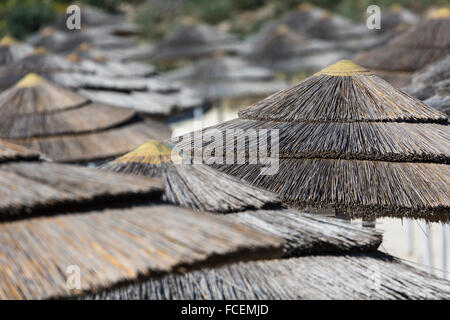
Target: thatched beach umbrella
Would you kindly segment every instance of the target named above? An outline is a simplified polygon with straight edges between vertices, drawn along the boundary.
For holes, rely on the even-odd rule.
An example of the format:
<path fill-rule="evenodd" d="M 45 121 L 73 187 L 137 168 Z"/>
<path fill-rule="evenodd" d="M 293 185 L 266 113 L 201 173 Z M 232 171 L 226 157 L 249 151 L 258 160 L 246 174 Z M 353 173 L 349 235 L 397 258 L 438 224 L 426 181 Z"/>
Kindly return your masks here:
<path fill-rule="evenodd" d="M 165 183 L 165 192 L 164 196 L 170 203 L 203 211 L 224 212 L 242 211 L 247 208 L 260 208 L 280 202 L 274 194 L 259 189 L 218 171 L 203 164 L 192 164 L 188 158 L 183 158 L 183 155 L 169 145 L 158 141 L 149 141 L 131 152 L 103 166 L 103 170 L 162 178 Z"/>
<path fill-rule="evenodd" d="M 158 44 L 153 53 L 153 59 L 160 61 L 168 61 L 184 59 L 193 59 L 208 56 L 217 51 L 223 51 L 229 53 L 236 53 L 239 45 L 235 38 L 213 27 L 203 23 L 198 22 L 193 19 L 188 19 L 180 26 L 170 33 Z"/>
<path fill-rule="evenodd" d="M 1 39 L 0 44 L 0 66 L 4 66 L 21 59 L 33 51 L 33 47 L 29 44 L 20 42 L 9 36 L 6 36 Z"/>
<path fill-rule="evenodd" d="M 134 110 L 120 108 L 91 102 L 84 97 L 74 92 L 55 85 L 34 74 L 29 74 L 14 86 L 3 92 L 0 96 L 0 113 L 3 120 L 0 126 L 0 136 L 43 153 L 56 161 L 86 161 L 116 156 L 129 151 L 150 138 L 167 138 L 170 134 L 170 130 L 160 123 L 153 121 L 143 121 Z"/>
<path fill-rule="evenodd" d="M 275 71 L 292 75 L 298 72 L 307 72 L 316 71 L 331 63 L 333 63 L 349 55 L 345 51 L 339 50 L 335 44 L 325 41 L 310 39 L 303 35 L 295 32 L 285 25 L 280 25 L 266 32 L 267 34 L 251 44 L 251 48 L 245 57 L 249 62 L 255 64 L 271 69 Z"/>
<path fill-rule="evenodd" d="M 449 115 L 450 115 L 450 54 L 444 58 L 436 62 L 417 72 L 413 77 L 412 83 L 404 90 L 415 97 L 425 101 L 425 103 L 436 109 Z"/>
<path fill-rule="evenodd" d="M 412 73 L 444 57 L 450 53 L 450 38 L 448 30 L 450 29 L 450 9 L 443 9 L 435 11 L 418 24 L 409 28 L 384 46 L 361 53 L 355 58 L 356 62 L 372 70 L 395 85 L 401 87 L 410 84 Z"/>
<path fill-rule="evenodd" d="M 66 52 L 70 51 L 74 49 L 80 44 L 89 40 L 88 36 L 81 32 L 75 32 L 61 31 L 56 29 L 52 27 L 45 27 L 35 34 L 27 38 L 27 42 L 36 47 L 43 47 L 47 49 L 52 52 Z"/>
<path fill-rule="evenodd" d="M 96 295 L 84 296 L 88 299 L 135 299 L 164 300 L 185 299 L 208 300 L 213 299 L 240 300 L 300 300 L 334 300 L 338 299 L 353 300 L 366 300 L 379 299 L 388 300 L 411 299 L 438 299 L 446 300 L 450 298 L 449 282 L 420 271 L 389 255 L 377 253 L 375 254 L 312 256 L 282 260 L 273 260 L 235 264 L 215 269 L 208 268 L 184 274 L 175 274 L 156 279 L 104 291 Z"/>
<path fill-rule="evenodd" d="M 420 19 L 418 15 L 411 11 L 405 8 L 398 4 L 394 4 L 390 6 L 389 5 L 388 9 L 381 14 L 381 25 L 379 31 L 383 33 L 397 28 L 402 25 L 412 26 L 418 23 Z"/>
<path fill-rule="evenodd" d="M 229 57 L 225 56 L 221 53 L 216 53 L 214 57 L 201 60 L 187 67 L 169 73 L 164 76 L 168 81 L 177 81 L 185 85 L 194 89 L 206 99 L 210 101 L 215 101 L 227 98 L 258 97 L 265 96 L 285 88 L 288 85 L 284 82 L 276 80 L 272 71 L 262 67 L 252 66 L 242 59 L 237 57 Z"/>
<path fill-rule="evenodd" d="M 275 150 L 266 156 L 279 159 L 278 169 L 274 175 L 261 175 L 260 170 L 266 164 L 212 164 L 217 168 L 262 188 L 278 193 L 286 204 L 296 207 L 320 207 L 331 208 L 339 212 L 346 211 L 353 217 L 363 217 L 388 216 L 421 218 L 431 221 L 450 221 L 449 208 L 448 182 L 450 178 L 449 156 L 450 142 L 447 116 L 396 89 L 367 70 L 344 59 L 288 89 L 279 92 L 239 112 L 239 118 L 215 127 L 224 135 L 227 130 L 244 129 L 238 135 L 245 134 L 246 129 L 269 129 L 279 133 L 279 152 Z M 226 157 L 239 157 L 259 151 L 257 141 L 250 141 L 248 148 L 244 145 L 236 146 L 233 156 L 225 153 Z M 192 148 L 190 139 L 182 139 L 176 146 L 186 152 Z M 204 141 L 203 146 L 209 145 Z"/>
<path fill-rule="evenodd" d="M 156 205 L 98 211 L 90 211 L 80 214 L 66 214 L 54 217 L 25 220 L 0 224 L 0 237 L 2 245 L 2 254 L 0 260 L 4 269 L 12 272 L 0 271 L 0 299 L 40 299 L 77 296 L 82 293 L 94 294 L 105 289 L 115 287 L 122 283 L 131 283 L 171 273 L 197 269 L 207 266 L 212 267 L 238 261 L 245 261 L 278 257 L 280 253 L 280 241 L 276 238 L 240 225 L 227 222 L 219 217 L 198 213 L 168 205 Z M 81 276 L 80 287 L 76 287 L 77 283 L 68 281 L 74 266 L 79 268 Z"/>
<path fill-rule="evenodd" d="M 4 89 L 11 86 L 29 73 L 36 73 L 43 75 L 58 72 L 66 72 L 70 73 L 74 72 L 78 73 L 87 74 L 93 73 L 93 70 L 84 68 L 69 60 L 49 52 L 48 50 L 42 47 L 38 47 L 29 54 L 21 59 L 14 62 L 0 69 L 0 88 Z"/>

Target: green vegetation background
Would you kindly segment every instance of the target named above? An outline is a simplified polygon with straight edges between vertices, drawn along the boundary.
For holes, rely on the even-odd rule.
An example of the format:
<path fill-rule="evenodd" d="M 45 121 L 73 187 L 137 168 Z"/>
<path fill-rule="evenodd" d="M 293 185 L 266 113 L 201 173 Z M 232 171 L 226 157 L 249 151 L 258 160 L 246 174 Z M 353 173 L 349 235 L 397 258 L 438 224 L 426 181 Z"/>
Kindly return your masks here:
<path fill-rule="evenodd" d="M 311 0 L 307 1 L 299 0 L 136 0 L 132 1 L 118 0 L 85 0 L 78 2 L 87 3 L 99 7 L 111 12 L 118 11 L 121 5 L 134 6 L 140 6 L 135 20 L 144 27 L 145 37 L 158 38 L 173 27 L 179 20 L 186 16 L 193 16 L 201 20 L 214 24 L 229 21 L 233 32 L 244 35 L 255 30 L 267 19 L 275 18 L 305 2 L 321 7 L 356 20 L 364 17 L 366 7 L 374 3 L 384 9 L 395 3 L 419 13 L 433 5 L 447 5 L 449 0 L 395 0 Z M 64 13 L 66 7 L 75 2 L 68 0 L 1 0 L 0 5 L 0 35 L 9 34 L 17 38 L 23 38 L 43 26 L 52 22 L 58 14 Z M 234 23 L 244 13 L 250 13 L 264 10 L 264 8 L 269 8 L 269 14 L 261 14 L 259 19 L 249 21 L 248 25 L 244 28 L 238 24 L 234 27 Z"/>

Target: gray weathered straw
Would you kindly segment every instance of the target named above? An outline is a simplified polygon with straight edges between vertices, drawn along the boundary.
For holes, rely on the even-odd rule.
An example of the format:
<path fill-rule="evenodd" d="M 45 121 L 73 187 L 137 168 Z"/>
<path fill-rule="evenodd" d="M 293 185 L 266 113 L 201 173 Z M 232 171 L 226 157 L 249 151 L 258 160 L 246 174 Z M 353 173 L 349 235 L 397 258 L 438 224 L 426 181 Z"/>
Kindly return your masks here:
<path fill-rule="evenodd" d="M 370 68 L 382 76 L 385 74 L 393 80 L 398 80 L 397 84 L 403 86 L 407 85 L 411 79 L 411 73 L 424 67 L 429 64 L 442 58 L 450 53 L 450 38 L 448 30 L 450 29 L 450 11 L 444 9 L 434 13 L 429 18 L 422 21 L 418 24 L 410 27 L 405 31 L 385 45 L 381 47 L 360 53 L 354 60 L 364 66 Z M 409 77 L 405 77 L 404 73 L 408 73 Z M 399 73 L 399 77 L 396 77 L 396 73 Z"/>
<path fill-rule="evenodd" d="M 422 218 L 431 221 L 450 221 L 450 199 L 448 193 L 450 174 L 449 160 L 450 134 L 447 124 L 447 116 L 394 88 L 368 71 L 348 61 L 342 61 L 285 90 L 281 91 L 239 112 L 239 118 L 215 127 L 224 135 L 227 130 L 242 129 L 235 133 L 241 136 L 250 129 L 279 130 L 279 151 L 273 150 L 271 157 L 279 158 L 279 169 L 275 175 L 260 175 L 261 164 L 249 164 L 247 159 L 244 164 L 212 164 L 217 168 L 262 188 L 279 194 L 284 202 L 295 207 L 322 207 L 348 211 L 352 217 L 387 216 Z M 225 145 L 223 150 L 234 150 L 233 156 L 225 153 L 225 157 L 243 157 L 257 152 L 261 142 L 249 138 L 246 144 Z M 189 139 L 183 139 L 176 145 L 183 151 L 191 150 L 192 145 Z M 196 139 L 203 135 L 191 135 Z M 203 141 L 203 147 L 209 144 Z"/>
<path fill-rule="evenodd" d="M 0 42 L 0 66 L 4 66 L 12 63 L 16 61 L 21 59 L 33 51 L 33 47 L 29 44 L 20 42 L 9 36 L 4 36 Z"/>
<path fill-rule="evenodd" d="M 281 253 L 281 243 L 278 238 L 233 223 L 227 222 L 220 218 L 168 205 L 149 206 L 91 212 L 82 214 L 68 214 L 55 217 L 24 220 L 0 224 L 0 241 L 2 245 L 2 253 L 0 263 L 4 272 L 0 273 L 0 299 L 43 299 L 53 297 L 62 297 L 75 296 L 83 292 L 92 294 L 100 290 L 123 284 L 160 276 L 168 273 L 194 269 L 207 266 L 212 267 L 226 263 L 278 257 Z M 81 289 L 71 289 L 67 284 L 67 280 L 70 275 L 70 266 L 79 267 Z"/>
<path fill-rule="evenodd" d="M 28 149 L 19 145 L 9 143 L 0 139 L 0 163 L 12 161 L 29 160 L 38 160 L 40 157 L 39 153 Z"/>
<path fill-rule="evenodd" d="M 129 151 L 150 138 L 167 138 L 170 134 L 170 130 L 162 124 L 149 120 L 145 122 L 132 109 L 123 109 L 111 106 L 92 103 L 82 96 L 72 91 L 57 86 L 47 81 L 35 74 L 30 74 L 15 85 L 0 95 L 0 115 L 4 120 L 0 126 L 0 137 L 7 139 L 15 143 L 27 146 L 44 154 L 57 161 L 85 161 L 119 155 Z"/>
<path fill-rule="evenodd" d="M 104 170 L 137 175 L 162 178 L 165 183 L 165 199 L 174 204 L 203 211 L 222 212 L 231 212 L 240 211 L 250 208 L 259 208 L 280 202 L 274 194 L 259 189 L 207 166 L 202 164 L 191 164 L 189 159 L 183 159 L 183 155 L 169 145 L 155 141 L 149 141 L 133 151 L 103 166 Z"/>
<path fill-rule="evenodd" d="M 80 44 L 89 40 L 89 37 L 85 33 L 81 32 L 69 32 L 66 27 L 63 32 L 52 27 L 45 27 L 35 34 L 27 38 L 27 42 L 36 47 L 44 47 L 52 52 L 66 52 L 70 51 L 74 49 Z"/>
<path fill-rule="evenodd" d="M 238 41 L 231 36 L 211 26 L 190 19 L 182 24 L 169 34 L 158 44 L 153 53 L 153 59 L 160 60 L 169 60 L 197 58 L 210 55 L 219 50 L 226 52 L 236 52 L 238 49 Z"/>
<path fill-rule="evenodd" d="M 215 101 L 219 99 L 259 96 L 265 96 L 287 87 L 286 83 L 274 79 L 274 74 L 268 69 L 249 65 L 246 61 L 236 57 L 228 57 L 217 54 L 214 57 L 201 60 L 192 65 L 165 75 L 166 79 L 180 82 L 185 85 L 191 87 L 201 94 L 204 98 Z"/>
<path fill-rule="evenodd" d="M 421 99 L 434 108 L 449 115 L 450 115 L 450 54 L 444 58 L 430 65 L 416 73 L 413 78 L 411 85 L 405 88 L 405 91 L 417 98 Z"/>
<path fill-rule="evenodd" d="M 180 275 L 174 274 L 165 277 L 102 292 L 95 295 L 89 295 L 84 298 L 93 299 L 195 299 L 201 300 L 220 299 L 232 300 L 237 299 L 273 300 L 324 299 L 330 300 L 343 299 L 347 300 L 376 299 L 437 299 L 448 300 L 450 296 L 450 286 L 448 281 L 434 277 L 409 266 L 390 256 L 380 253 L 368 254 L 333 256 L 312 256 L 282 260 L 276 260 L 234 264 L 216 269 L 205 269 Z"/>

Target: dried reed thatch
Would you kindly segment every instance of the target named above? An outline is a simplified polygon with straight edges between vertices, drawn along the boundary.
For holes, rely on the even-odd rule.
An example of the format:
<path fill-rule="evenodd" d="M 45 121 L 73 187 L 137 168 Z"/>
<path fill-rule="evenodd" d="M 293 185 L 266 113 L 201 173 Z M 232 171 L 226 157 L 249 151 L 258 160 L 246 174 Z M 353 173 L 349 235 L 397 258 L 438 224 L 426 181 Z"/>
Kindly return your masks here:
<path fill-rule="evenodd" d="M 246 55 L 249 62 L 263 66 L 279 72 L 295 73 L 301 71 L 316 71 L 331 63 L 333 63 L 347 56 L 348 53 L 337 48 L 336 44 L 319 40 L 308 39 L 307 37 L 290 29 L 288 26 L 282 24 L 264 31 L 262 34 L 252 41 L 251 48 Z"/>
<path fill-rule="evenodd" d="M 449 282 L 417 270 L 388 255 L 378 253 L 368 254 L 333 256 L 313 256 L 282 260 L 276 260 L 234 264 L 216 269 L 205 269 L 180 275 L 174 274 L 165 277 L 101 292 L 100 294 L 84 296 L 89 299 L 194 299 L 200 300 L 219 299 L 233 300 L 238 299 L 266 300 L 271 299 L 295 300 L 302 299 L 350 300 L 373 299 L 439 299 L 446 300 L 450 298 Z"/>
<path fill-rule="evenodd" d="M 92 158 L 99 159 L 112 156 L 116 156 L 129 151 L 150 137 L 167 138 L 170 134 L 170 130 L 163 125 L 153 121 L 145 122 L 137 116 L 134 110 L 119 108 L 90 102 L 85 98 L 78 94 L 50 83 L 35 74 L 29 74 L 13 87 L 0 94 L 0 115 L 4 121 L 0 125 L 0 136 L 14 142 L 37 150 L 58 161 L 87 161 Z"/>
<path fill-rule="evenodd" d="M 436 109 L 449 115 L 450 115 L 450 54 L 444 58 L 430 65 L 416 73 L 413 78 L 411 85 L 405 88 L 405 91 L 417 98 L 421 99 L 427 104 Z"/>
<path fill-rule="evenodd" d="M 156 141 L 149 141 L 131 152 L 103 166 L 102 169 L 109 171 L 162 178 L 165 183 L 165 199 L 174 204 L 203 211 L 222 212 L 231 212 L 240 211 L 250 208 L 260 208 L 280 202 L 274 194 L 260 190 L 241 181 L 202 164 L 192 164 L 189 159 L 183 159 L 183 155 L 179 153 L 167 144 Z"/>
<path fill-rule="evenodd" d="M 287 87 L 286 83 L 281 81 L 275 80 L 275 75 L 268 69 L 262 67 L 252 66 L 242 59 L 237 57 L 227 57 L 217 53 L 214 57 L 202 60 L 184 68 L 165 75 L 165 78 L 170 81 L 178 81 L 185 85 L 194 89 L 206 99 L 214 101 L 226 98 L 252 97 L 265 96 Z"/>
<path fill-rule="evenodd" d="M 101 205 L 108 205 L 124 203 L 128 204 L 132 201 L 159 199 L 161 192 L 161 182 L 157 179 L 147 179 L 103 172 L 96 170 L 71 165 L 31 161 L 17 162 L 0 164 L 0 176 L 2 182 L 0 188 L 0 220 L 23 219 L 31 216 L 46 215 L 75 210 L 85 210 L 87 206 L 94 207 Z"/>
<path fill-rule="evenodd" d="M 382 241 L 382 234 L 374 229 L 357 226 L 352 224 L 347 221 L 316 215 L 301 213 L 295 210 L 283 209 L 269 210 L 247 211 L 226 215 L 225 218 L 230 221 L 246 225 L 252 228 L 278 237 L 284 240 L 283 247 L 283 258 L 296 257 L 306 255 L 330 253 L 342 253 L 372 251 L 377 249 Z"/>
<path fill-rule="evenodd" d="M 45 27 L 35 34 L 27 38 L 27 42 L 36 47 L 43 47 L 53 52 L 68 52 L 74 49 L 83 42 L 89 41 L 89 37 L 85 34 L 81 32 L 70 32 L 65 29 L 65 31 L 56 30 L 55 28 L 51 27 Z"/>
<path fill-rule="evenodd" d="M 153 53 L 153 59 L 158 60 L 164 60 L 187 59 L 198 58 L 210 55 L 219 50 L 226 52 L 237 52 L 238 48 L 238 43 L 236 39 L 207 24 L 197 22 L 193 19 L 188 19 L 181 25 L 168 35 L 158 44 Z"/>
<path fill-rule="evenodd" d="M 402 25 L 409 26 L 415 25 L 419 22 L 420 18 L 417 14 L 405 8 L 398 4 L 394 4 L 390 6 L 389 5 L 388 10 L 382 13 L 382 20 L 380 32 L 384 33 L 395 29 Z"/>
<path fill-rule="evenodd" d="M 23 77 L 29 73 L 37 73 L 42 75 L 51 73 L 60 72 L 92 73 L 92 71 L 84 68 L 70 61 L 49 52 L 41 47 L 34 50 L 33 52 L 19 60 L 12 63 L 0 69 L 0 88 L 7 88 L 11 86 Z"/>
<path fill-rule="evenodd" d="M 85 89 L 81 91 L 82 94 L 92 100 L 100 103 L 104 103 L 124 108 L 131 108 L 148 115 L 165 117 L 186 111 L 204 105 L 204 99 L 195 91 L 188 88 L 181 88 L 173 92 L 166 92 L 166 93 L 147 91 L 143 92 L 139 91 L 125 92 L 118 92 L 103 90 L 97 90 Z"/>
<path fill-rule="evenodd" d="M 281 250 L 279 239 L 210 215 L 192 212 L 186 209 L 165 205 L 155 206 L 93 212 L 86 214 L 75 214 L 13 222 L 0 225 L 0 236 L 3 250 L 0 259 L 3 268 L 12 272 L 0 273 L 0 299 L 39 299 L 74 296 L 83 293 L 93 294 L 100 290 L 180 271 L 194 269 L 206 266 L 214 266 L 237 261 L 279 257 Z M 68 266 L 79 266 L 81 275 L 81 290 L 71 290 L 67 284 Z"/>
<path fill-rule="evenodd" d="M 281 23 L 286 25 L 293 30 L 298 32 L 302 32 L 311 25 L 317 22 L 324 13 L 323 9 L 314 6 L 309 3 L 302 3 L 297 10 L 290 12 L 281 18 Z"/>
<path fill-rule="evenodd" d="M 0 66 L 7 65 L 21 59 L 33 51 L 33 47 L 29 44 L 20 42 L 9 36 L 4 36 L 0 42 Z"/>
<path fill-rule="evenodd" d="M 279 194 L 284 202 L 295 207 L 321 207 L 348 210 L 352 217 L 388 216 L 422 218 L 431 221 L 450 221 L 448 188 L 450 177 L 449 157 L 450 137 L 446 116 L 398 90 L 363 68 L 345 60 L 325 69 L 288 89 L 279 92 L 239 112 L 239 118 L 215 127 L 225 135 L 226 129 L 244 129 L 238 135 L 245 134 L 246 129 L 279 129 L 279 152 L 273 151 L 271 157 L 280 158 L 278 172 L 273 175 L 260 175 L 261 164 L 230 164 L 212 164 L 217 168 L 262 188 Z M 236 146 L 234 140 L 223 146 L 224 150 L 234 149 L 234 156 L 224 153 L 226 157 L 244 156 L 258 150 L 260 142 L 248 141 L 246 146 L 240 144 Z M 177 146 L 186 152 L 192 147 L 188 139 L 182 139 Z"/>
<path fill-rule="evenodd" d="M 38 160 L 40 157 L 39 153 L 36 152 L 23 147 L 24 146 L 17 145 L 0 140 L 0 163 L 12 161 L 31 160 Z"/>
<path fill-rule="evenodd" d="M 403 74 L 403 79 L 396 79 L 395 73 L 399 72 L 401 77 L 404 72 L 409 74 L 424 67 L 429 64 L 442 58 L 450 53 L 450 38 L 448 30 L 450 29 L 450 11 L 443 9 L 416 25 L 412 26 L 384 46 L 371 50 L 360 53 L 354 60 L 358 63 L 373 70 L 382 76 L 386 73 L 393 80 L 398 80 L 397 83 L 403 86 L 407 85 L 411 79 Z"/>

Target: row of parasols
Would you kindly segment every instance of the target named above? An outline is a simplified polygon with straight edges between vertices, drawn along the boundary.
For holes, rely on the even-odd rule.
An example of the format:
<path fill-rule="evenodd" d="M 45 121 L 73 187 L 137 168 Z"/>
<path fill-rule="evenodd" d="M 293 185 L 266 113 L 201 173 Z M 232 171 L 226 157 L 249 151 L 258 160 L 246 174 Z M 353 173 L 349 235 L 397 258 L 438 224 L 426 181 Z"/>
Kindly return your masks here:
<path fill-rule="evenodd" d="M 42 49 L 38 49 L 3 67 L 8 71 L 1 79 L 15 83 L 0 94 L 0 228 L 1 246 L 0 297 L 15 299 L 69 298 L 102 299 L 215 299 L 341 299 L 397 298 L 450 299 L 450 282 L 426 274 L 378 251 L 383 235 L 378 231 L 319 215 L 304 213 L 305 209 L 317 208 L 367 219 L 384 216 L 446 222 L 450 221 L 449 170 L 450 135 L 447 115 L 394 87 L 370 71 L 348 60 L 339 61 L 292 86 L 240 110 L 239 117 L 209 129 L 217 129 L 224 138 L 228 129 L 279 129 L 279 169 L 274 175 L 260 175 L 261 164 L 193 164 L 194 153 L 208 148 L 210 141 L 196 141 L 201 134 L 192 132 L 179 139 L 170 140 L 170 129 L 134 107 L 123 108 L 101 102 L 82 94 L 89 90 L 96 92 L 121 83 L 131 84 L 130 77 L 145 88 L 137 93 L 156 96 L 175 95 L 183 102 L 183 88 L 156 77 L 140 63 L 133 72 L 133 63 L 110 58 L 102 59 L 65 58 Z M 130 30 L 113 31 L 103 22 L 97 27 L 116 41 L 129 41 Z M 259 150 L 259 141 L 250 141 L 231 149 L 232 157 Z M 67 286 L 68 269 L 72 265 L 80 269 L 80 287 Z M 94 170 L 68 163 L 117 158 Z M 87 84 L 76 88 L 58 81 L 58 77 Z M 433 86 L 422 77 L 423 91 L 432 92 Z M 286 34 L 286 29 L 276 26 L 276 34 Z M 134 95 L 134 89 L 121 90 L 121 94 Z M 124 73 L 149 72 L 139 76 Z M 19 44 L 7 39 L 11 48 Z M 108 48 L 109 53 L 126 50 Z M 440 23 L 449 23 L 447 18 L 439 18 Z M 131 27 L 125 23 L 113 26 Z M 378 281 L 370 281 L 375 273 Z M 54 60 L 61 62 L 56 69 Z"/>

